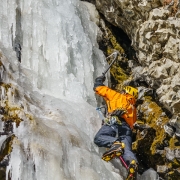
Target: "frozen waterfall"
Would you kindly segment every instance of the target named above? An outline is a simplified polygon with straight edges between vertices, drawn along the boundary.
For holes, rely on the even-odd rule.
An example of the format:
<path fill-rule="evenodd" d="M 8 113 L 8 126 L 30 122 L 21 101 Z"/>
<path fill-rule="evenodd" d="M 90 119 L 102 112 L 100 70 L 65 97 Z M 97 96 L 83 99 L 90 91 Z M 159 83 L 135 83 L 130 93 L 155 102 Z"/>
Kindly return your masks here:
<path fill-rule="evenodd" d="M 5 0 L 1 2 L 0 11 L 0 59 L 3 65 L 1 65 L 1 81 L 5 85 L 1 87 L 1 107 L 8 107 L 9 117 L 16 117 L 21 120 L 19 127 L 14 121 L 13 132 L 14 136 L 10 157 L 10 161 L 6 171 L 6 180 L 9 174 L 13 180 L 118 180 L 122 179 L 120 170 L 111 165 L 111 163 L 106 163 L 101 160 L 101 153 L 97 147 L 93 144 L 93 138 L 100 126 L 101 122 L 96 111 L 96 99 L 93 90 L 93 84 L 94 78 L 102 73 L 106 65 L 104 55 L 98 48 L 96 39 L 98 28 L 94 22 L 91 22 L 87 9 L 81 1 L 77 0 L 10 0 L 12 1 Z M 4 139 L 9 136 L 0 136 L 0 145 L 2 145 Z M 4 122 L 0 121 L 0 130 L 2 130 Z"/>

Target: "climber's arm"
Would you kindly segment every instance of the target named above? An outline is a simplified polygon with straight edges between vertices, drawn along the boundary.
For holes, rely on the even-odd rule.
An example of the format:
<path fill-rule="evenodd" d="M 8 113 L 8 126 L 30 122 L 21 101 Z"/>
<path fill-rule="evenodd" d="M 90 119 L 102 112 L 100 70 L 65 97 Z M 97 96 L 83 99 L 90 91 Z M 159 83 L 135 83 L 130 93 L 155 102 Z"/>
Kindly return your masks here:
<path fill-rule="evenodd" d="M 97 94 L 103 97 L 108 100 L 110 100 L 114 98 L 117 94 L 117 92 L 111 89 L 103 84 L 105 80 L 105 76 L 101 76 L 96 78 L 94 83 L 94 87 L 93 89 L 96 93 Z"/>

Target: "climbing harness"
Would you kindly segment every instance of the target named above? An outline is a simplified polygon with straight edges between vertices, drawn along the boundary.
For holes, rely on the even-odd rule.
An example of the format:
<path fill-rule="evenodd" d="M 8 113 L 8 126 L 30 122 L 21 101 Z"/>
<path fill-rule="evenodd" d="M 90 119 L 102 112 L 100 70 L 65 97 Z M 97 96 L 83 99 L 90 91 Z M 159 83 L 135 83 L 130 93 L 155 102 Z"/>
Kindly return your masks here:
<path fill-rule="evenodd" d="M 116 116 L 109 116 L 104 119 L 104 123 L 110 126 L 114 125 L 115 124 L 122 125 L 121 119 L 120 121 L 119 118 Z"/>
<path fill-rule="evenodd" d="M 135 176 L 134 178 L 136 172 L 134 167 L 133 168 L 131 163 L 130 166 L 127 165 L 122 156 L 123 155 L 123 151 L 120 152 L 120 151 L 117 152 L 108 156 L 103 157 L 102 159 L 107 162 L 114 158 L 118 157 L 120 160 L 123 166 L 127 169 L 128 173 L 127 178 L 126 176 L 126 180 L 135 180 Z M 136 163 L 134 160 L 133 164 L 134 162 L 134 166 L 135 164 Z"/>
<path fill-rule="evenodd" d="M 125 144 L 121 142 L 122 143 L 118 142 L 116 142 L 113 144 L 115 149 L 111 149 L 110 151 L 108 150 L 103 154 L 102 159 L 107 162 L 116 157 L 118 157 L 122 155 L 123 153 L 124 155 L 124 152 Z M 120 145 L 118 148 L 114 146 L 118 145 L 116 144 Z"/>
<path fill-rule="evenodd" d="M 122 121 L 118 116 L 109 114 L 105 117 L 105 115 L 106 114 L 102 113 L 102 110 L 104 107 L 106 112 L 106 108 L 103 106 L 101 107 L 97 107 L 96 109 L 99 115 L 99 116 L 102 121 L 102 125 L 106 124 L 107 125 L 111 126 L 115 124 L 122 125 Z M 124 112 L 126 112 L 125 109 Z"/>

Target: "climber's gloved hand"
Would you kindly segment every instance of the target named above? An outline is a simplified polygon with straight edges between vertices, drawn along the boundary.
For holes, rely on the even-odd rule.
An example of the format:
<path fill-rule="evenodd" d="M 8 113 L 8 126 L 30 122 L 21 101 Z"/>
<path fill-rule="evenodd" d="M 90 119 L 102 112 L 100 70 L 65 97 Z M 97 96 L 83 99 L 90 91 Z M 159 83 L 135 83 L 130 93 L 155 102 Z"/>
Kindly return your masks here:
<path fill-rule="evenodd" d="M 122 109 L 116 109 L 118 110 L 114 110 L 111 114 L 111 116 L 116 116 L 120 118 L 121 116 L 122 118 L 122 115 L 126 113 L 126 111 Z"/>
<path fill-rule="evenodd" d="M 103 83 L 106 79 L 105 75 L 102 75 L 98 77 L 95 79 L 94 86 L 94 88 L 93 88 L 95 92 L 96 87 L 100 86 L 104 86 L 104 85 Z"/>
<path fill-rule="evenodd" d="M 95 82 L 102 82 L 103 83 L 106 79 L 107 78 L 103 75 L 100 76 L 95 79 Z"/>

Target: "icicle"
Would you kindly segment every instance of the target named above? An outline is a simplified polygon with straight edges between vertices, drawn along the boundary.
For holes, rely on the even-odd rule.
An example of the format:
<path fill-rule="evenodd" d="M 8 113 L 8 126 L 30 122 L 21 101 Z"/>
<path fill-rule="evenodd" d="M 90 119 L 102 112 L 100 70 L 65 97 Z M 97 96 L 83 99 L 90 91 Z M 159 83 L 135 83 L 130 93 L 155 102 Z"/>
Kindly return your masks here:
<path fill-rule="evenodd" d="M 23 102 L 24 112 L 29 112 L 27 110 L 27 106 L 26 102 Z"/>
<path fill-rule="evenodd" d="M 0 79 L 3 79 L 4 69 L 2 65 L 0 68 Z"/>
<path fill-rule="evenodd" d="M 5 89 L 2 85 L 1 87 L 1 106 L 4 107 L 5 105 Z"/>
<path fill-rule="evenodd" d="M 7 95 L 8 101 L 11 105 L 13 102 L 12 89 L 10 88 L 8 88 Z"/>
<path fill-rule="evenodd" d="M 5 93 L 5 89 L 2 85 L 1 87 L 1 99 L 2 101 L 5 97 L 4 98 Z"/>

